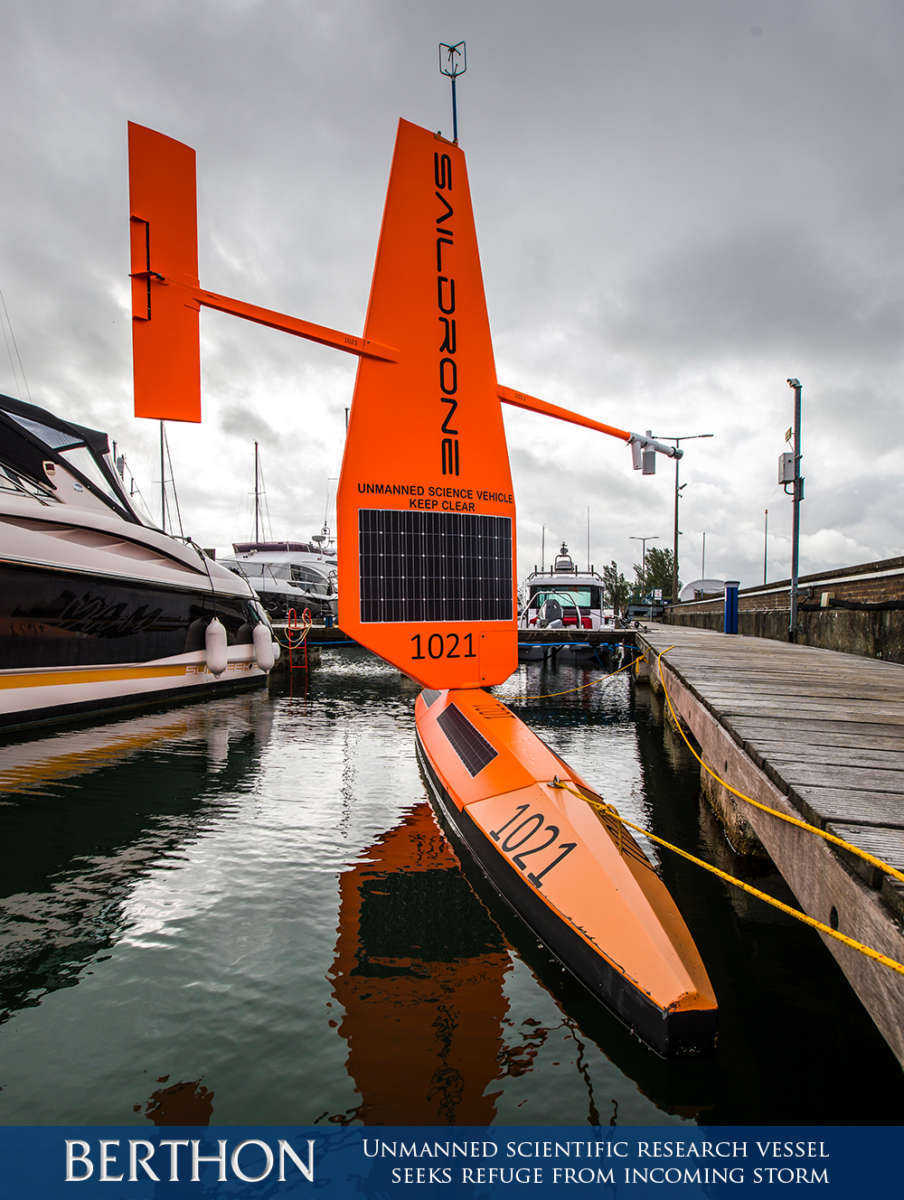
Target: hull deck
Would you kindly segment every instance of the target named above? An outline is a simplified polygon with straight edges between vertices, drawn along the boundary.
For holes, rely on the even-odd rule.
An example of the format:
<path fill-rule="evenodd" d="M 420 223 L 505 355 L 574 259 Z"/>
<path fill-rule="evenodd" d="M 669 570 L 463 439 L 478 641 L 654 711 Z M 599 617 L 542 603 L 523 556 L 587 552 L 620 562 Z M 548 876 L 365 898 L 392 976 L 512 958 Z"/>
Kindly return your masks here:
<path fill-rule="evenodd" d="M 480 690 L 422 691 L 416 706 L 418 750 L 435 805 L 458 846 L 464 848 L 493 886 L 555 957 L 604 1005 L 656 1052 L 665 1056 L 706 1052 L 714 1045 L 717 1023 L 717 1000 L 696 946 L 672 898 L 639 846 L 614 818 L 600 817 L 588 803 L 552 782 L 559 779 L 579 788 L 587 785 L 501 702 Z"/>

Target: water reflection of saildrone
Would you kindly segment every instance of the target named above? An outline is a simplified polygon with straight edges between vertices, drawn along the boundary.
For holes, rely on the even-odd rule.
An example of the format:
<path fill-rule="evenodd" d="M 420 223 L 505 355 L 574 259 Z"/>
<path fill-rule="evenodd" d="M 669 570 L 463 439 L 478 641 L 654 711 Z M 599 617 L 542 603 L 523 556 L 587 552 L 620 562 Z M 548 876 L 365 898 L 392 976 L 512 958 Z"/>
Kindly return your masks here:
<path fill-rule="evenodd" d="M 486 1091 L 498 1074 L 503 1047 L 502 1026 L 508 1007 L 502 984 L 510 960 L 499 931 L 471 891 L 426 802 L 409 812 L 398 827 L 379 837 L 369 851 L 369 859 L 341 875 L 339 928 L 333 967 L 334 995 L 346 1011 L 339 1030 L 349 1045 L 347 1066 L 362 1098 L 354 1118 L 377 1124 L 448 1123 L 482 1125 L 494 1119 L 496 1093 Z"/>

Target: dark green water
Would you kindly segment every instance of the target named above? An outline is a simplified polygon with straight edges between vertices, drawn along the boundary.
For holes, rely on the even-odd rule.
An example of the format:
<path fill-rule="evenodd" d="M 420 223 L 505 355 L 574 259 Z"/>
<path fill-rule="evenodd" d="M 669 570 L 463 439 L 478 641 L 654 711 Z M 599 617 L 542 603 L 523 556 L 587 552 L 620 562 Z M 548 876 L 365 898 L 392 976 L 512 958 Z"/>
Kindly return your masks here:
<path fill-rule="evenodd" d="M 666 1065 L 644 1050 L 592 1005 L 482 891 L 475 895 L 434 823 L 413 752 L 414 687 L 369 656 L 327 651 L 305 695 L 253 694 L 0 745 L 0 1120 L 4 1123 L 312 1123 L 316 1122 L 433 1123 L 900 1122 L 904 1117 L 902 1074 L 815 934 L 679 861 L 663 861 L 664 874 L 701 948 L 720 1000 L 722 1035 L 713 1061 Z M 738 869 L 698 797 L 697 774 L 622 676 L 603 687 L 513 708 L 627 816 L 731 869 Z M 571 687 L 593 677 L 567 666 L 552 674 L 530 665 L 496 691 L 503 699 Z M 756 884 L 787 899 L 777 876 L 760 873 Z"/>

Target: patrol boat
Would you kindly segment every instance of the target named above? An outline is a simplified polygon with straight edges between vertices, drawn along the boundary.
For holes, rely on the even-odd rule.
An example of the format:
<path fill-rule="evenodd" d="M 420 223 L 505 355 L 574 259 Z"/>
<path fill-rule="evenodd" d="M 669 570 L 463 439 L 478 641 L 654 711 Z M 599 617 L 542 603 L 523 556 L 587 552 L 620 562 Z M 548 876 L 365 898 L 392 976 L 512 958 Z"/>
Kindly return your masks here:
<path fill-rule="evenodd" d="M 525 600 L 519 616 L 519 629 L 556 628 L 584 630 L 592 632 L 615 628 L 615 612 L 604 606 L 604 581 L 591 565 L 581 571 L 563 541 L 550 569 L 535 569 L 524 581 Z M 561 648 L 559 655 L 564 660 L 576 662 L 595 661 L 599 654 L 599 646 L 579 646 Z M 519 644 L 519 661 L 537 661 L 549 653 L 543 647 Z"/>

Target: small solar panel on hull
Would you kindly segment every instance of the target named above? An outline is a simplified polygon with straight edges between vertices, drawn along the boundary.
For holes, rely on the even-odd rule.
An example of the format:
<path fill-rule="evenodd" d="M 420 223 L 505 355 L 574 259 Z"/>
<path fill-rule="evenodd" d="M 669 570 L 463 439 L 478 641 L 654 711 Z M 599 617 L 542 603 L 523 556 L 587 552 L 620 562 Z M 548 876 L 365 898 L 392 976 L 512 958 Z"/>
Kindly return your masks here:
<path fill-rule="evenodd" d="M 360 620 L 366 622 L 512 621 L 513 614 L 511 518 L 507 517 L 398 510 L 360 510 L 359 517 Z"/>
<path fill-rule="evenodd" d="M 441 728 L 470 774 L 473 778 L 497 756 L 498 751 L 486 741 L 455 705 L 451 704 L 437 717 L 437 723 Z"/>

